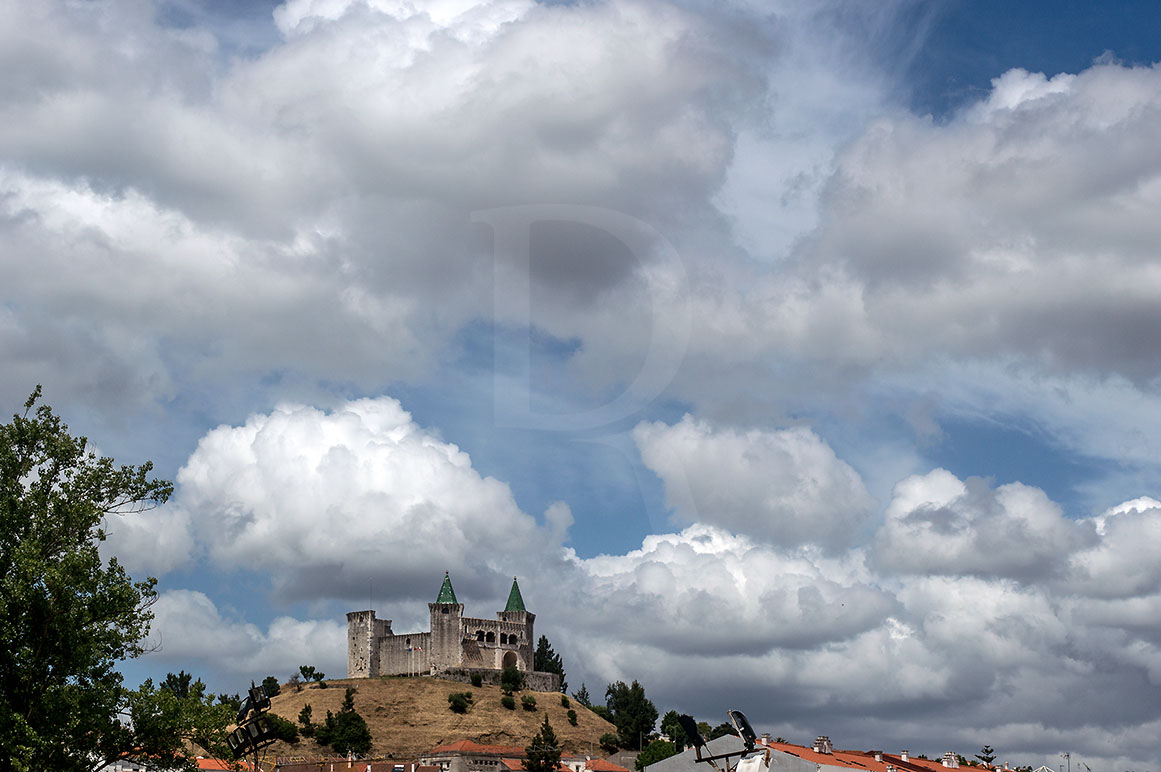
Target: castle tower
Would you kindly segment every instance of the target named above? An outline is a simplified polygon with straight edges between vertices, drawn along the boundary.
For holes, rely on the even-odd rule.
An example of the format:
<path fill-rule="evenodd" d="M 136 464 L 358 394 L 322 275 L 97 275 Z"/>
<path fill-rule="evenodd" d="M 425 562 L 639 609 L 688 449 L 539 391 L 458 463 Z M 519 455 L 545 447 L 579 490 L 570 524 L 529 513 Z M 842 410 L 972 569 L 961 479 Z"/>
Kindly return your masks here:
<path fill-rule="evenodd" d="M 515 658 L 505 654 L 501 666 L 514 665 L 524 672 L 532 672 L 534 663 L 534 626 L 535 614 L 527 611 L 525 607 L 516 577 L 514 577 L 505 609 L 497 614 L 498 618 L 503 622 L 520 626 L 519 643 L 515 648 Z"/>
<path fill-rule="evenodd" d="M 373 610 L 351 612 L 347 613 L 348 627 L 348 678 L 375 677 L 380 676 L 380 649 L 379 640 L 385 634 L 390 635 L 391 620 L 377 620 Z"/>
<path fill-rule="evenodd" d="M 450 575 L 445 571 L 445 577 L 435 603 L 429 603 L 430 620 L 430 642 L 429 661 L 433 673 L 448 667 L 455 667 L 463 664 L 463 646 L 464 632 L 462 623 L 464 604 L 458 602 L 450 581 Z"/>

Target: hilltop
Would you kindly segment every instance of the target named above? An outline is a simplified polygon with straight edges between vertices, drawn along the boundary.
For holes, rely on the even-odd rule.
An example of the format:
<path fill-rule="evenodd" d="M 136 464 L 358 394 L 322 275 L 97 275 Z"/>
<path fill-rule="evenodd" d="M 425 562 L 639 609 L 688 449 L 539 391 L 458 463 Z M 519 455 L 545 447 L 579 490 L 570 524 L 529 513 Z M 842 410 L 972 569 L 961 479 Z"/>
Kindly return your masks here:
<path fill-rule="evenodd" d="M 354 706 L 366 721 L 373 739 L 372 756 L 412 760 L 440 745 L 466 739 L 483 744 L 528 746 L 547 714 L 565 754 L 599 755 L 598 739 L 605 733 L 616 731 L 612 725 L 573 700 L 570 707 L 577 712 L 577 727 L 570 726 L 560 693 L 523 691 L 516 694 L 516 710 L 508 710 L 500 704 L 502 692 L 499 686 L 485 685 L 480 687 L 426 677 L 389 677 L 377 679 L 329 679 L 324 690 L 313 684 L 298 691 L 291 685 L 282 685 L 280 694 L 271 700 L 271 712 L 295 723 L 304 705 L 311 704 L 314 723 L 322 723 L 328 710 L 338 713 L 347 687 L 355 687 Z M 331 750 L 322 748 L 311 739 L 301 738 L 296 746 L 278 742 L 270 751 L 280 756 L 327 756 Z M 452 693 L 465 691 L 473 693 L 474 704 L 465 715 L 450 711 L 447 696 Z M 536 711 L 522 710 L 519 695 L 533 695 L 537 702 Z"/>

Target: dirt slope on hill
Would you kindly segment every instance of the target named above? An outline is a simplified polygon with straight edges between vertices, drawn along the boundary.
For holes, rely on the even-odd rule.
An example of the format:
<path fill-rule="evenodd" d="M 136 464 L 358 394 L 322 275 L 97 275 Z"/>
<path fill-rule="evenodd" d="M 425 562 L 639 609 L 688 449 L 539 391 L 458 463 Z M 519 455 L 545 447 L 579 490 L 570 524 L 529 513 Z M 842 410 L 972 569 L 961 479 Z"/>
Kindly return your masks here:
<path fill-rule="evenodd" d="M 567 717 L 568 708 L 561 706 L 561 694 L 524 691 L 516 694 L 516 710 L 508 710 L 500 704 L 502 693 L 498 686 L 485 685 L 480 687 L 428 678 L 366 679 L 330 680 L 324 690 L 313 685 L 296 692 L 293 686 L 283 685 L 281 693 L 272 699 L 271 712 L 296 723 L 304 705 L 311 704 L 313 723 L 323 723 L 328 710 L 338 713 L 347 687 L 355 687 L 354 705 L 367 722 L 373 739 L 372 756 L 412 760 L 438 746 L 465 739 L 484 744 L 527 746 L 538 731 L 546 713 L 565 753 L 584 754 L 600 755 L 598 741 L 602 734 L 615 731 L 614 727 L 573 700 L 570 707 L 577 712 L 578 726 L 570 726 Z M 332 754 L 311 740 L 303 738 L 295 746 L 277 742 L 268 752 L 283 757 L 314 757 Z M 453 692 L 472 692 L 474 704 L 465 715 L 450 711 L 447 696 Z M 535 711 L 522 710 L 520 695 L 533 695 L 537 702 Z"/>

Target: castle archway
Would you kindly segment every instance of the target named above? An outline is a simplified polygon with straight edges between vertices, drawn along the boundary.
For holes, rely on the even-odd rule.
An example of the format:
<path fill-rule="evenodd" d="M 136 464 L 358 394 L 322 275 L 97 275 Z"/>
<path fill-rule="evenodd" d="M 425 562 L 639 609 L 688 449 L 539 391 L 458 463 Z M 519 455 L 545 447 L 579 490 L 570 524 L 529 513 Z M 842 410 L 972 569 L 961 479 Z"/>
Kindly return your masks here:
<path fill-rule="evenodd" d="M 516 667 L 522 670 L 521 662 L 519 657 L 514 651 L 509 651 L 504 654 L 502 661 L 502 667 Z"/>

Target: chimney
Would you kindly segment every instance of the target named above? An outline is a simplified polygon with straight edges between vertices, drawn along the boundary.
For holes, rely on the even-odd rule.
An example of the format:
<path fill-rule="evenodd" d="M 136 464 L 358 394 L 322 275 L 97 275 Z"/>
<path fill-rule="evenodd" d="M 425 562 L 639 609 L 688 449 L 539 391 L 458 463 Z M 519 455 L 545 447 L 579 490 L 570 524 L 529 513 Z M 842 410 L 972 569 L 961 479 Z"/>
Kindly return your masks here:
<path fill-rule="evenodd" d="M 955 753 L 950 751 L 943 753 L 942 764 L 945 768 L 959 769 L 958 759 Z"/>
<path fill-rule="evenodd" d="M 886 765 L 886 772 L 896 772 L 896 767 L 893 765 L 890 764 Z"/>
<path fill-rule="evenodd" d="M 907 749 L 903 749 L 900 755 L 901 761 L 905 762 L 909 762 L 909 752 Z"/>
<path fill-rule="evenodd" d="M 883 762 L 883 751 L 879 750 L 875 750 L 877 751 L 872 751 L 875 761 L 881 763 Z"/>
<path fill-rule="evenodd" d="M 763 745 L 769 745 L 771 737 L 769 732 L 764 732 L 761 736 L 761 740 Z"/>
<path fill-rule="evenodd" d="M 818 736 L 815 741 L 813 748 L 814 752 L 822 754 L 831 755 L 833 754 L 833 745 L 828 736 Z"/>

